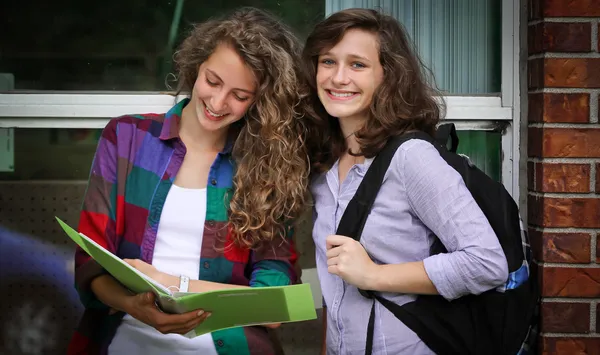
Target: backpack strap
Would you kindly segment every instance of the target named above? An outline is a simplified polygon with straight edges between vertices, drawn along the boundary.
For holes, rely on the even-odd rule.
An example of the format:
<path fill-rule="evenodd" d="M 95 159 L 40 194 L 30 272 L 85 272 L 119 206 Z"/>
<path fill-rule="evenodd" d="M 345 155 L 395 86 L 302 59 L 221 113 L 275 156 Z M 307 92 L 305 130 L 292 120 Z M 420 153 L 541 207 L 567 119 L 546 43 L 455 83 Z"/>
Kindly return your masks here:
<path fill-rule="evenodd" d="M 390 138 L 386 145 L 379 153 L 369 167 L 364 177 L 355 194 L 349 203 L 341 219 L 337 229 L 336 234 L 350 237 L 359 242 L 366 221 L 392 159 L 400 145 L 411 139 L 423 139 L 437 146 L 433 138 L 423 132 L 417 131 Z M 360 294 L 367 298 L 373 299 L 373 302 L 367 327 L 367 333 L 365 355 L 371 355 L 372 349 L 374 332 L 375 300 L 380 298 L 372 291 L 359 289 Z"/>
<path fill-rule="evenodd" d="M 441 125 L 437 127 L 436 133 L 435 140 L 440 144 L 446 148 L 449 140 L 451 144 L 449 151 L 456 154 L 459 144 L 459 140 L 454 123 L 446 123 Z"/>
<path fill-rule="evenodd" d="M 351 237 L 357 241 L 359 241 L 366 221 L 389 166 L 392 159 L 397 149 L 405 142 L 413 138 L 423 139 L 432 142 L 433 140 L 430 136 L 423 132 L 411 132 L 400 136 L 392 137 L 385 146 L 379 153 L 369 167 L 365 175 L 354 196 L 349 203 L 341 219 L 335 234 Z"/>

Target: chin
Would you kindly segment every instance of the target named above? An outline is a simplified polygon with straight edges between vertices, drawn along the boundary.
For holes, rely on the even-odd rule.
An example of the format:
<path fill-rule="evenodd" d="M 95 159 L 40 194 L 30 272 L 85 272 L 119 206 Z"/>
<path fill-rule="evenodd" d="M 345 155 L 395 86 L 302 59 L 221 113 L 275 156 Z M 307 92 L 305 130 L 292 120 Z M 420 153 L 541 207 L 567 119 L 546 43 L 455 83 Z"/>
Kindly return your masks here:
<path fill-rule="evenodd" d="M 351 116 L 355 114 L 356 114 L 357 110 L 344 110 L 332 108 L 328 109 L 326 106 L 326 110 L 328 113 L 330 115 L 337 118 L 342 118 Z"/>

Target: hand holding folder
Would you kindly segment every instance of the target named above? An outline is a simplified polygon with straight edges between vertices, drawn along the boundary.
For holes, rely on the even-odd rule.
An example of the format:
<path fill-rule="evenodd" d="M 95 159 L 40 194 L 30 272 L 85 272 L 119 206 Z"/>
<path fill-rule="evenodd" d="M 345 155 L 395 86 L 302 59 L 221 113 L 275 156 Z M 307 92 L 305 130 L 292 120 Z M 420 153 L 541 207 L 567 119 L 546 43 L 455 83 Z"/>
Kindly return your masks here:
<path fill-rule="evenodd" d="M 109 273 L 130 290 L 135 293 L 151 292 L 155 294 L 157 303 L 163 311 L 171 313 L 183 313 L 198 309 L 202 309 L 213 314 L 195 329 L 196 336 L 215 331 L 239 326 L 260 325 L 272 323 L 281 323 L 302 321 L 316 319 L 316 313 L 312 293 L 309 284 L 269 287 L 236 288 L 198 293 L 189 293 L 173 292 L 154 280 L 132 267 L 121 259 L 88 237 L 78 232 L 56 216 L 57 220 L 68 236 Z"/>

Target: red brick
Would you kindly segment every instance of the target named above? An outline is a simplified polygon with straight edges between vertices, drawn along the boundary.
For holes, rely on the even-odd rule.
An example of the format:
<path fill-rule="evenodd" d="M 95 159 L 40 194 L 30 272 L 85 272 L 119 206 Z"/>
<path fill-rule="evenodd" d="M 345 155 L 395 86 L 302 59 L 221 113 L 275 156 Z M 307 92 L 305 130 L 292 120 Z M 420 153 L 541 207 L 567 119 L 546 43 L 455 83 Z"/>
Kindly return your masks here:
<path fill-rule="evenodd" d="M 528 3 L 528 19 L 531 20 L 537 20 L 542 18 L 543 17 L 542 4 L 542 0 L 529 0 Z"/>
<path fill-rule="evenodd" d="M 568 227 L 591 228 L 600 228 L 600 198 L 552 198 L 544 197 L 541 203 L 541 225 L 547 227 Z"/>
<path fill-rule="evenodd" d="M 542 337 L 541 352 L 544 355 L 600 355 L 600 337 L 590 338 L 573 337 L 569 338 L 557 337 Z"/>
<path fill-rule="evenodd" d="M 589 113 L 590 95 L 585 93 L 577 94 L 553 93 L 537 93 L 528 95 L 528 116 L 530 122 L 559 123 L 585 123 L 589 122 Z"/>
<path fill-rule="evenodd" d="M 530 194 L 528 196 L 527 209 L 528 221 L 530 225 L 535 226 L 543 226 L 543 221 L 542 214 L 543 210 L 542 208 L 544 199 L 538 196 L 534 196 Z"/>
<path fill-rule="evenodd" d="M 543 143 L 542 145 L 543 130 L 542 128 L 532 127 L 528 127 L 528 157 L 543 157 Z"/>
<path fill-rule="evenodd" d="M 544 17 L 600 17 L 600 0 L 544 0 L 541 2 L 542 12 Z"/>
<path fill-rule="evenodd" d="M 595 191 L 596 193 L 600 193 L 600 163 L 597 163 L 595 167 L 596 169 L 596 178 Z"/>
<path fill-rule="evenodd" d="M 535 58 L 537 59 L 532 59 L 528 61 L 528 87 L 532 90 L 539 89 L 544 87 L 544 58 Z"/>
<path fill-rule="evenodd" d="M 534 25 L 529 25 L 527 34 L 528 50 L 529 55 L 535 54 L 539 53 L 544 52 L 544 43 L 542 39 L 543 35 L 543 29 L 544 23 L 539 23 Z"/>
<path fill-rule="evenodd" d="M 596 332 L 600 332 L 600 304 L 597 304 L 596 307 Z"/>
<path fill-rule="evenodd" d="M 590 329 L 590 303 L 543 302 L 541 306 L 541 312 L 542 320 L 541 331 L 545 333 L 589 333 Z"/>
<path fill-rule="evenodd" d="M 542 295 L 545 297 L 578 297 L 595 298 L 600 297 L 600 268 L 570 268 L 542 267 Z"/>
<path fill-rule="evenodd" d="M 591 52 L 591 23 L 544 22 L 529 27 L 528 38 L 529 53 L 532 54 L 544 52 Z"/>
<path fill-rule="evenodd" d="M 545 58 L 543 66 L 543 82 L 545 87 L 587 88 L 600 88 L 600 58 Z"/>
<path fill-rule="evenodd" d="M 560 163 L 556 164 L 550 163 L 538 163 L 536 166 L 536 191 L 541 192 L 583 193 L 590 192 L 590 180 L 591 166 L 588 164 L 568 164 Z"/>
<path fill-rule="evenodd" d="M 535 255 L 536 260 L 544 262 L 559 263 L 590 263 L 591 259 L 591 235 L 586 233 L 548 233 L 537 231 L 532 229 L 529 234 Z"/>
<path fill-rule="evenodd" d="M 527 179 L 528 186 L 528 190 L 533 191 L 537 191 L 537 188 L 535 184 L 535 163 L 533 162 L 528 162 L 527 165 L 527 173 L 528 181 Z"/>
<path fill-rule="evenodd" d="M 530 128 L 530 133 L 534 134 L 533 139 L 529 144 L 531 146 L 528 149 L 531 156 L 545 157 L 600 158 L 600 129 L 594 128 L 545 128 L 536 130 Z M 540 147 L 532 146 L 534 144 L 540 144 Z"/>

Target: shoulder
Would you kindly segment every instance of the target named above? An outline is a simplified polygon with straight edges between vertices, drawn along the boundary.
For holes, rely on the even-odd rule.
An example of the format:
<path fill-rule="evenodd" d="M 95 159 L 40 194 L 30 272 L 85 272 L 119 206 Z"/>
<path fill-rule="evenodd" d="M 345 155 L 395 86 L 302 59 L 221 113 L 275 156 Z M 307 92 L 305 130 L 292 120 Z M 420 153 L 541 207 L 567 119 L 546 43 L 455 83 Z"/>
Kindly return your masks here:
<path fill-rule="evenodd" d="M 102 137 L 116 144 L 124 140 L 130 140 L 133 136 L 141 134 L 144 135 L 148 133 L 157 138 L 160 136 L 165 118 L 165 114 L 150 114 L 132 114 L 124 115 L 112 118 L 107 124 L 103 130 Z"/>
<path fill-rule="evenodd" d="M 437 182 L 442 184 L 446 184 L 459 181 L 461 178 L 458 172 L 447 163 L 442 157 L 437 149 L 430 142 L 420 139 L 411 139 L 400 146 L 396 152 L 392 163 L 394 168 L 403 177 L 405 181 L 417 181 L 431 183 Z"/>

